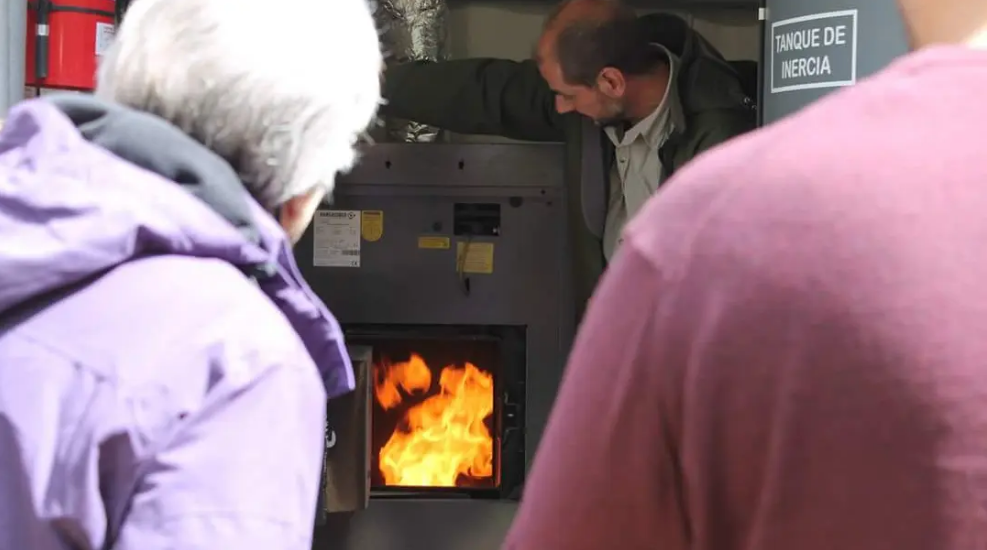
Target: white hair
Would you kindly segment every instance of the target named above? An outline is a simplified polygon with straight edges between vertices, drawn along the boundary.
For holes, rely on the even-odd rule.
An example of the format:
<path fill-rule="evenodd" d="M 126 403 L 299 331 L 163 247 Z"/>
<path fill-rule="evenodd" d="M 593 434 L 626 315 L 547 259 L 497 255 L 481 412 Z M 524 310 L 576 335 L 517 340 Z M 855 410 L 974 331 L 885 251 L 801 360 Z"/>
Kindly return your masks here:
<path fill-rule="evenodd" d="M 355 143 L 373 119 L 380 100 L 381 53 L 377 30 L 366 0 L 136 0 L 128 10 L 111 47 L 100 63 L 95 95 L 164 118 L 230 162 L 258 201 L 269 209 L 319 186 L 331 192 L 336 173 L 348 169 L 356 160 Z"/>

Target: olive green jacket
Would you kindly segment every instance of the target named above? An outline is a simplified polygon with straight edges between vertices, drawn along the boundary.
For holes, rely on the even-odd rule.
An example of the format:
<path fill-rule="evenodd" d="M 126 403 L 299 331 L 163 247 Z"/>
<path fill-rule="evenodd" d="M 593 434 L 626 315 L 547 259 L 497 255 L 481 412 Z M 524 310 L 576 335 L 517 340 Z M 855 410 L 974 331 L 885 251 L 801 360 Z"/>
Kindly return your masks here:
<path fill-rule="evenodd" d="M 567 214 L 571 235 L 576 297 L 580 312 L 605 267 L 601 241 L 609 191 L 609 168 L 614 156 L 612 144 L 592 122 L 576 113 L 560 114 L 555 110 L 555 97 L 532 60 L 519 62 L 497 59 L 466 59 L 434 63 L 414 62 L 388 68 L 384 83 L 385 115 L 408 119 L 458 133 L 496 135 L 527 141 L 564 141 L 567 146 Z M 757 126 L 752 100 L 745 94 L 736 71 L 709 42 L 676 16 L 662 14 L 643 16 L 642 21 L 653 33 L 653 42 L 660 43 L 680 58 L 674 78 L 679 100 L 672 110 L 673 131 L 658 153 L 668 176 L 701 152 Z"/>

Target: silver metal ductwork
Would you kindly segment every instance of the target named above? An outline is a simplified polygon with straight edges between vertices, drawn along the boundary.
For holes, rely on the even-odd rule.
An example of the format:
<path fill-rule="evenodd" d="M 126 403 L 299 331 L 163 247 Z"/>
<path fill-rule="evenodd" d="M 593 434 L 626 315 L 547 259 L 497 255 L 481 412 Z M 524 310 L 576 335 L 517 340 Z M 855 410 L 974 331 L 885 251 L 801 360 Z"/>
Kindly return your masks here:
<path fill-rule="evenodd" d="M 378 0 L 375 16 L 382 31 L 382 41 L 389 65 L 411 61 L 441 61 L 447 58 L 447 15 L 448 11 L 446 0 Z M 437 128 L 410 121 L 398 119 L 388 119 L 384 121 L 388 141 L 401 142 L 432 142 L 437 140 L 440 133 Z"/>

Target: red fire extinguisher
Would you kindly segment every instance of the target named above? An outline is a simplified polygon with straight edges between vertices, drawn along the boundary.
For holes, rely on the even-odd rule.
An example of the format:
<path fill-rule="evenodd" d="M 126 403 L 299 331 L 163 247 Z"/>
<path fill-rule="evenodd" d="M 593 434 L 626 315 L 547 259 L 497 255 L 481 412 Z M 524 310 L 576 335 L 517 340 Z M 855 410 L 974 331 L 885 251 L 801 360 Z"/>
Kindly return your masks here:
<path fill-rule="evenodd" d="M 98 59 L 108 47 L 113 37 L 117 20 L 122 11 L 114 0 L 28 0 L 28 15 L 26 71 L 25 78 L 27 86 L 37 88 L 84 91 L 91 91 L 94 87 Z"/>

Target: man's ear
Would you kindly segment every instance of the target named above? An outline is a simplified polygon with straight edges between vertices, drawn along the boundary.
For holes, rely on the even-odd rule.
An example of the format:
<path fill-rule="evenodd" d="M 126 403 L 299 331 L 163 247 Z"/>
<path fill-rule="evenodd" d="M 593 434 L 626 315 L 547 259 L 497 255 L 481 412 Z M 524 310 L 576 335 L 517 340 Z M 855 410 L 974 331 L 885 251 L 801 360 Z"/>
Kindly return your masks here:
<path fill-rule="evenodd" d="M 612 98 L 622 98 L 626 91 L 626 80 L 620 70 L 612 67 L 605 67 L 600 72 L 597 78 L 597 88 L 605 95 Z"/>

